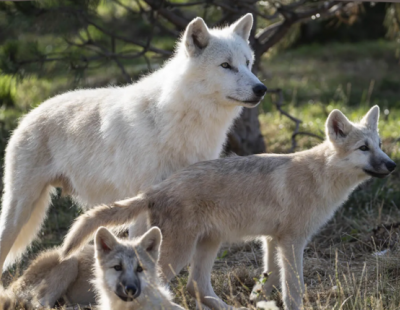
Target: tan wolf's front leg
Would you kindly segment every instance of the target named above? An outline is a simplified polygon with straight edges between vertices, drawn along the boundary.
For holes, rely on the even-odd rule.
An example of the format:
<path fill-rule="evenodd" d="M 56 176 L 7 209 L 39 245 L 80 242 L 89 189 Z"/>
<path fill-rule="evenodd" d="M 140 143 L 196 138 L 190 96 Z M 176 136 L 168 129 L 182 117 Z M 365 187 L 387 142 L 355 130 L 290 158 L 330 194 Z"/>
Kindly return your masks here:
<path fill-rule="evenodd" d="M 263 237 L 262 239 L 264 252 L 263 261 L 264 268 L 263 273 L 260 278 L 254 286 L 250 295 L 250 300 L 254 303 L 264 300 L 269 296 L 274 288 L 280 287 L 280 269 L 277 262 L 277 244 L 275 240 L 271 237 Z"/>
<path fill-rule="evenodd" d="M 287 310 L 298 310 L 303 309 L 304 282 L 303 277 L 303 253 L 306 242 L 306 239 L 294 239 L 290 238 L 290 239 L 279 240 L 278 245 L 278 254 L 281 267 L 282 296 L 284 303 L 284 308 Z"/>

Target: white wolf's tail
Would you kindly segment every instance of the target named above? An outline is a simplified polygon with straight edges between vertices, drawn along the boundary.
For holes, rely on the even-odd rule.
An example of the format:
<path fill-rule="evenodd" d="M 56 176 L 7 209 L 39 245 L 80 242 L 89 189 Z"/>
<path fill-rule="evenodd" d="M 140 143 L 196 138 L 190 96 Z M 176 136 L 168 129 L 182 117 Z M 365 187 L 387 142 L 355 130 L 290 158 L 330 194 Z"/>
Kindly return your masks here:
<path fill-rule="evenodd" d="M 52 187 L 48 186 L 42 188 L 34 188 L 40 193 L 24 198 L 22 192 L 20 197 L 16 200 L 11 198 L 9 192 L 5 191 L 3 198 L 0 226 L 0 255 L 1 267 L 5 270 L 15 262 L 24 252 L 26 248 L 36 237 L 46 217 L 47 211 L 51 201 L 51 197 Z"/>
<path fill-rule="evenodd" d="M 141 194 L 137 196 L 126 200 L 116 202 L 109 206 L 105 205 L 97 207 L 88 211 L 84 214 L 78 217 L 65 238 L 61 254 L 64 259 L 69 257 L 86 244 L 100 226 L 117 226 L 126 224 L 131 222 L 140 214 L 148 210 L 148 199 Z"/>

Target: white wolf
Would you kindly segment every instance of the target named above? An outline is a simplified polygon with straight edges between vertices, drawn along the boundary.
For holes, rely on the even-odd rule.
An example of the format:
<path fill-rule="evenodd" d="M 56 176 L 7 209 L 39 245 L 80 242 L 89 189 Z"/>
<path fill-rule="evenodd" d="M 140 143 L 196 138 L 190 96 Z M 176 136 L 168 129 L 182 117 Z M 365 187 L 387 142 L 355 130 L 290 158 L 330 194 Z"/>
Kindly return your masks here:
<path fill-rule="evenodd" d="M 98 230 L 95 239 L 95 246 L 88 245 L 80 252 L 68 259 L 60 260 L 60 249 L 54 249 L 41 254 L 29 267 L 19 279 L 12 283 L 8 289 L 0 294 L 0 310 L 23 309 L 53 308 L 56 302 L 63 298 L 66 305 L 86 305 L 93 304 L 98 301 L 100 310 L 122 309 L 129 310 L 139 309 L 146 310 L 156 310 L 160 309 L 169 310 L 184 309 L 172 302 L 172 294 L 161 282 L 160 274 L 158 266 L 159 253 L 162 240 L 161 231 L 156 227 L 152 228 L 142 236 L 128 241 L 119 240 L 104 227 Z"/>
<path fill-rule="evenodd" d="M 149 214 L 150 224 L 160 227 L 164 236 L 159 264 L 168 281 L 190 262 L 190 273 L 188 283 L 188 291 L 195 297 L 195 281 L 202 303 L 211 308 L 228 307 L 213 291 L 210 280 L 213 263 L 221 243 L 262 237 L 265 245 L 264 273 L 270 275 L 264 286 L 256 285 L 250 299 L 257 299 L 257 295 L 269 294 L 273 287 L 281 283 L 283 299 L 286 309 L 301 309 L 303 288 L 303 250 L 309 239 L 328 220 L 358 185 L 371 177 L 385 177 L 395 169 L 396 165 L 381 149 L 378 129 L 379 108 L 375 105 L 358 124 L 351 123 L 339 110 L 332 111 L 326 122 L 327 141 L 309 150 L 287 155 L 266 154 L 244 157 L 233 157 L 198 163 L 184 169 L 157 185 L 134 198 L 118 202 L 113 205 L 96 208 L 79 217 L 66 238 L 63 251 L 66 256 L 81 247 L 100 225 L 119 225 L 129 222 L 145 211 Z M 279 265 L 274 259 L 279 256 Z"/>
<path fill-rule="evenodd" d="M 82 205 L 90 207 L 100 203 L 108 203 L 136 195 L 140 190 L 161 181 L 174 172 L 195 162 L 218 158 L 230 127 L 243 107 L 255 107 L 265 95 L 266 88 L 251 71 L 254 56 L 247 42 L 253 22 L 252 14 L 247 14 L 229 27 L 218 29 L 209 29 L 201 18 L 194 19 L 187 27 L 174 56 L 160 69 L 130 86 L 72 91 L 50 99 L 32 111 L 23 119 L 11 138 L 6 151 L 5 162 L 4 191 L 0 224 L 0 267 L 9 266 L 25 249 L 35 237 L 46 215 L 52 188 L 61 186 L 64 193 L 74 196 Z M 134 235 L 143 234 L 143 227 L 138 227 Z"/>

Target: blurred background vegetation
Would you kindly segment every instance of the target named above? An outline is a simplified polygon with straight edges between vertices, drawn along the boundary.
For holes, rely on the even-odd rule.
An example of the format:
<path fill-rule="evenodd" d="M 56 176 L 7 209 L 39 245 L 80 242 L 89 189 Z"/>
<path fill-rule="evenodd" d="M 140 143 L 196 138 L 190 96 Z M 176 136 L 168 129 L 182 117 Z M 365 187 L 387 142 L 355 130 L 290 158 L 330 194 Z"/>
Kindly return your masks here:
<path fill-rule="evenodd" d="M 193 17 L 202 16 L 210 27 L 228 24 L 247 12 L 252 12 L 257 20 L 250 40 L 257 59 L 253 70 L 270 90 L 258 109 L 246 110 L 229 136 L 227 150 L 243 155 L 262 152 L 289 152 L 314 146 L 324 137 L 324 122 L 329 112 L 335 108 L 341 109 L 353 120 L 357 120 L 373 105 L 378 104 L 382 111 L 380 127 L 384 150 L 399 164 L 400 160 L 400 4 L 388 3 L 360 3 L 306 0 L 259 1 L 255 0 L 205 0 L 201 1 L 131 0 L 43 0 L 19 2 L 0 2 L 0 152 L 2 161 L 7 142 L 20 117 L 50 97 L 75 88 L 120 85 L 132 82 L 150 71 L 155 70 L 172 54 L 175 43 L 181 32 Z M 334 235 L 333 243 L 351 242 L 371 233 L 377 226 L 399 222 L 400 201 L 400 174 L 397 170 L 389 179 L 371 181 L 357 191 L 336 220 L 345 218 L 347 230 L 338 236 Z M 56 197 L 42 234 L 42 240 L 36 243 L 32 250 L 60 243 L 70 223 L 80 212 L 71 199 Z M 367 205 L 372 210 L 366 217 L 364 209 Z M 338 228 L 330 226 L 330 232 Z"/>

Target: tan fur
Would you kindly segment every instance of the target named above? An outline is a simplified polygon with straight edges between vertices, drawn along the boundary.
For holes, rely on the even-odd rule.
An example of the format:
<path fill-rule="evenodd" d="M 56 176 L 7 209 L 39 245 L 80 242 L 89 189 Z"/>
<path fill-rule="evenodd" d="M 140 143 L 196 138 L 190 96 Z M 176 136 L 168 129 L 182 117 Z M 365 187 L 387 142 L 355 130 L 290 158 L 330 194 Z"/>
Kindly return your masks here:
<path fill-rule="evenodd" d="M 372 175 L 380 177 L 387 176 L 396 166 L 381 149 L 377 128 L 379 108 L 375 105 L 359 124 L 352 123 L 338 110 L 331 111 L 326 123 L 327 141 L 309 150 L 287 155 L 266 154 L 244 157 L 233 157 L 198 163 L 182 170 L 139 196 L 107 206 L 98 207 L 81 216 L 73 226 L 65 241 L 63 255 L 69 256 L 87 241 L 100 225 L 111 226 L 128 223 L 143 212 L 147 212 L 150 220 L 148 224 L 160 227 L 164 237 L 161 252 L 160 264 L 166 280 L 170 279 L 190 263 L 188 290 L 194 297 L 196 281 L 202 303 L 211 308 L 230 308 L 215 295 L 210 283 L 210 276 L 213 263 L 221 243 L 262 237 L 265 249 L 264 274 L 271 274 L 263 286 L 256 285 L 250 297 L 256 301 L 259 291 L 268 295 L 274 286 L 281 284 L 285 309 L 298 309 L 302 308 L 303 282 L 303 250 L 308 241 L 344 202 L 355 188 Z M 360 150 L 368 144 L 368 151 Z"/>
<path fill-rule="evenodd" d="M 45 252 L 38 256 L 31 264 L 21 277 L 11 284 L 3 294 L 8 297 L 9 301 L 13 305 L 23 303 L 23 308 L 46 308 L 53 307 L 58 300 L 63 298 L 67 305 L 80 304 L 89 304 L 95 302 L 95 295 L 90 280 L 92 278 L 93 252 L 93 246 L 87 245 L 82 251 L 66 260 L 61 261 L 60 248 Z"/>

